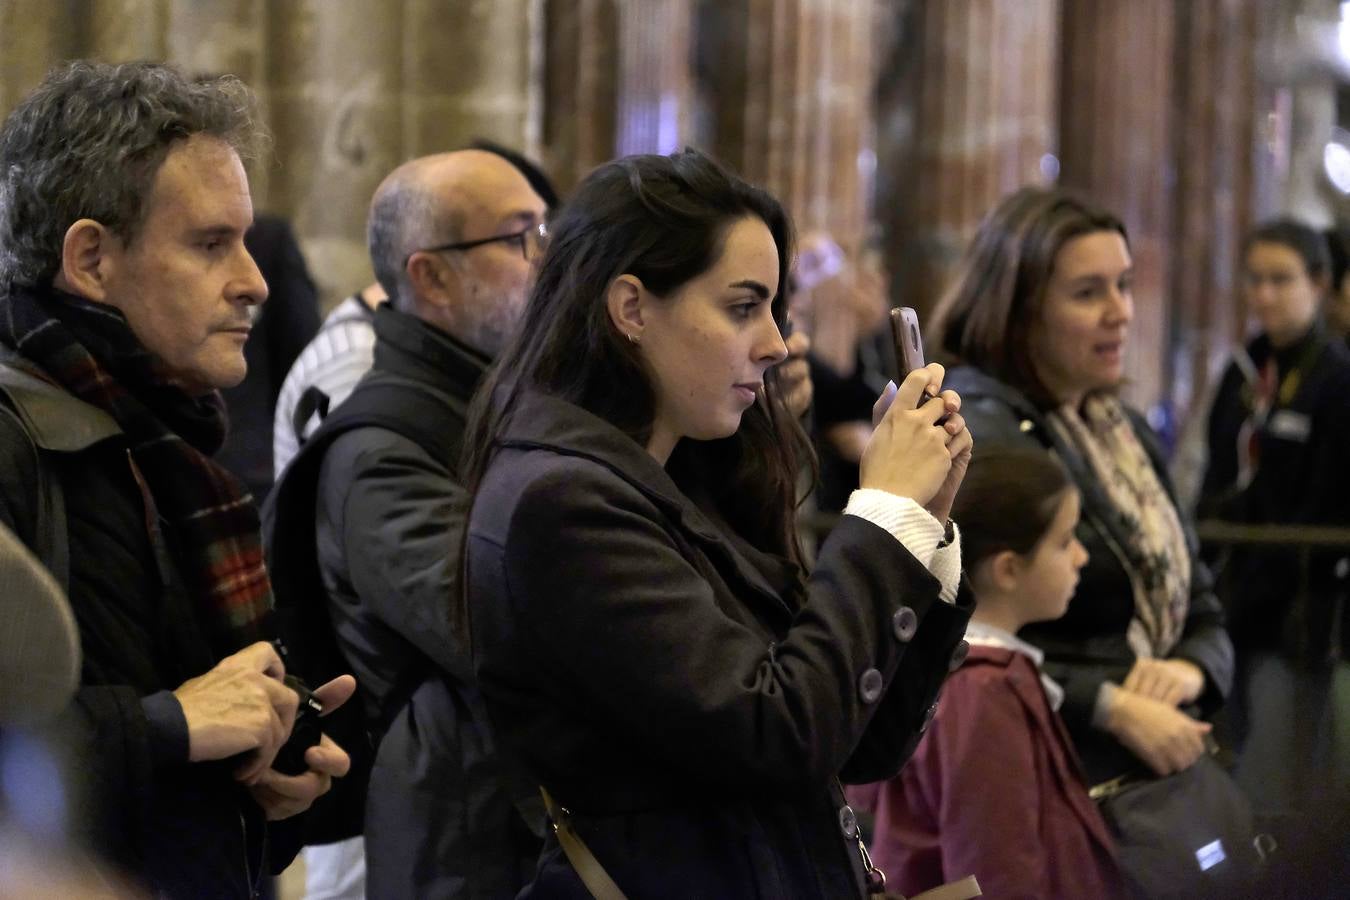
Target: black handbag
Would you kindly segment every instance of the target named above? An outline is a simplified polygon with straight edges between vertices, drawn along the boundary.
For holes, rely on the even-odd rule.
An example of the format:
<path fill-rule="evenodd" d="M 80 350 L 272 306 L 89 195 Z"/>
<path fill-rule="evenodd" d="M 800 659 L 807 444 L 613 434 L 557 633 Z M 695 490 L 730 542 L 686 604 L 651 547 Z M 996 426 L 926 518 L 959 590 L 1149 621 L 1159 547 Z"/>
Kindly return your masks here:
<path fill-rule="evenodd" d="M 1093 787 L 1090 794 L 1117 839 L 1120 866 L 1133 896 L 1144 898 L 1226 898 L 1240 895 L 1258 875 L 1262 860 L 1251 807 L 1243 792 L 1209 752 L 1184 771 L 1165 777 L 1123 776 Z"/>

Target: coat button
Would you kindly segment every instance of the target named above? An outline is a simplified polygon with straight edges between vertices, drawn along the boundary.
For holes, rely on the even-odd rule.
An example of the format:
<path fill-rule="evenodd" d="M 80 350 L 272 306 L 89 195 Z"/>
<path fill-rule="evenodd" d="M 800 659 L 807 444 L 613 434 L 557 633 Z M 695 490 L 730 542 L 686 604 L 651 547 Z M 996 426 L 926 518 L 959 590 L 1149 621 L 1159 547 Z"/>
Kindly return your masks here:
<path fill-rule="evenodd" d="M 882 694 L 884 686 L 884 680 L 882 675 L 876 668 L 870 668 L 863 673 L 859 680 L 858 688 L 861 699 L 866 703 L 870 704 L 876 702 Z"/>
<path fill-rule="evenodd" d="M 845 805 L 839 811 L 839 821 L 841 830 L 846 837 L 851 840 L 856 839 L 860 834 L 856 815 L 849 805 Z"/>
<path fill-rule="evenodd" d="M 949 663 L 949 672 L 955 672 L 965 661 L 969 653 L 969 643 L 962 639 L 955 647 L 952 653 Z"/>
<path fill-rule="evenodd" d="M 920 734 L 925 733 L 929 727 L 936 714 L 938 707 L 938 701 L 935 700 L 926 712 L 919 730 Z"/>
<path fill-rule="evenodd" d="M 901 608 L 892 616 L 893 630 L 896 639 L 902 643 L 908 643 L 915 635 L 919 624 L 917 615 L 912 608 L 906 606 Z"/>

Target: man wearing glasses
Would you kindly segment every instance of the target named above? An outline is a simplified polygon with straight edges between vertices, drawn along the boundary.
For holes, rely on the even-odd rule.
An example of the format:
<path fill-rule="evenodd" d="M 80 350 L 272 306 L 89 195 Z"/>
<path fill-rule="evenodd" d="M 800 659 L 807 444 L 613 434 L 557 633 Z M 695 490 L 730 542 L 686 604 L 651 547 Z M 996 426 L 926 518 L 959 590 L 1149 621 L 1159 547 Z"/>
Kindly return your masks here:
<path fill-rule="evenodd" d="M 446 614 L 459 577 L 458 547 L 463 518 L 458 460 L 469 401 L 489 362 L 500 351 L 523 312 L 534 264 L 546 237 L 545 204 L 518 170 L 500 156 L 475 149 L 413 159 L 390 174 L 375 192 L 368 223 L 368 242 L 376 277 L 391 300 L 376 311 L 374 365 L 347 400 L 331 413 L 286 471 L 268 503 L 265 530 L 280 609 L 326 595 L 327 612 L 339 649 L 358 677 L 368 729 L 378 743 L 369 777 L 364 825 L 368 896 L 385 898 L 510 897 L 529 880 L 537 859 L 543 826 L 528 785 L 514 791 L 505 786 L 473 678 L 465 636 L 452 630 Z"/>

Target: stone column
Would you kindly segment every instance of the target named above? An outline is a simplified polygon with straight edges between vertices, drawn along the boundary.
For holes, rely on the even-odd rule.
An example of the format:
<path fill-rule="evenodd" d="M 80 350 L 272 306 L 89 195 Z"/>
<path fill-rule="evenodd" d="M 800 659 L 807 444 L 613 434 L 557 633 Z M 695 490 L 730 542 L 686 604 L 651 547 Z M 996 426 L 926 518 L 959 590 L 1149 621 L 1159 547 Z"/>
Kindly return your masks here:
<path fill-rule="evenodd" d="M 72 26 L 74 3 L 56 3 L 49 0 L 0 0 L 0 120 L 8 114 L 58 60 L 71 58 L 81 53 L 80 36 Z"/>
<path fill-rule="evenodd" d="M 893 29 L 879 86 L 878 213 L 884 227 L 895 303 L 916 307 L 922 316 L 936 304 L 978 223 L 1005 195 L 1026 184 L 1051 181 L 1056 173 L 1058 0 L 894 0 L 886 4 Z"/>
<path fill-rule="evenodd" d="M 882 315 L 871 280 L 861 284 L 859 273 L 872 210 L 875 132 L 872 103 L 876 55 L 873 51 L 878 12 L 876 0 L 700 0 L 698 5 L 696 75 L 699 104 L 697 142 L 750 181 L 766 188 L 782 201 L 791 214 L 801 244 L 816 244 L 826 235 L 843 250 L 843 267 L 833 276 L 799 296 L 793 316 L 813 338 L 816 354 L 844 372 L 852 367 L 856 342 Z"/>
<path fill-rule="evenodd" d="M 1174 136 L 1176 175 L 1172 209 L 1175 252 L 1168 294 L 1171 313 L 1171 374 L 1165 390 L 1180 420 L 1208 414 L 1203 403 L 1243 328 L 1239 274 L 1241 241 L 1258 215 L 1256 188 L 1259 172 L 1271 170 L 1272 156 L 1262 134 L 1273 91 L 1257 77 L 1259 0 L 1196 0 L 1179 8 L 1176 33 L 1177 125 Z"/>
<path fill-rule="evenodd" d="M 547 0 L 544 10 L 545 36 L 543 135 L 542 155 L 546 168 L 557 180 L 559 189 L 565 194 L 594 166 L 613 157 L 617 131 L 616 121 L 619 75 L 618 0 Z"/>
<path fill-rule="evenodd" d="M 372 276 L 363 235 L 369 200 L 380 179 L 405 158 L 403 102 L 404 20 L 398 5 L 386 4 L 381 10 L 359 0 L 292 0 L 266 4 L 265 84 L 274 139 L 275 166 L 260 206 L 292 218 L 323 300 L 329 303 L 371 282 Z"/>
<path fill-rule="evenodd" d="M 1061 83 L 1060 129 L 1063 184 L 1122 217 L 1129 232 L 1135 270 L 1135 314 L 1126 363 L 1126 397 L 1143 409 L 1161 400 L 1170 367 L 1167 295 L 1170 284 L 1172 207 L 1169 197 L 1175 176 L 1169 115 L 1175 83 L 1173 77 L 1175 4 L 1170 0 L 1137 0 L 1124 4 L 1111 0 L 1077 0 L 1064 4 L 1062 29 L 1064 47 Z"/>
<path fill-rule="evenodd" d="M 619 47 L 620 67 L 617 97 L 617 129 L 616 154 L 651 153 L 669 154 L 679 149 L 688 141 L 692 94 L 691 44 L 694 12 L 690 0 L 626 0 L 619 10 Z"/>
<path fill-rule="evenodd" d="M 404 0 L 404 26 L 402 48 L 403 151 L 409 157 L 456 149 L 478 136 L 527 152 L 533 151 L 525 139 L 530 130 L 531 20 L 533 4 L 528 0 Z"/>

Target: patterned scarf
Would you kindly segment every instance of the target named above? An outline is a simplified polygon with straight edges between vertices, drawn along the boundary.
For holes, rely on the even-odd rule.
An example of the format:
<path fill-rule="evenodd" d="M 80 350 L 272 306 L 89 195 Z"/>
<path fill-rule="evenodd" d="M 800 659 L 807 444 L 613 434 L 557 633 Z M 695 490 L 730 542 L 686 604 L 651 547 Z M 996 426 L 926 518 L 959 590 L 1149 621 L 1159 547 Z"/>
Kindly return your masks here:
<path fill-rule="evenodd" d="M 1119 532 L 1127 536 L 1124 550 L 1134 595 L 1135 613 L 1126 635 L 1130 647 L 1141 657 L 1166 657 L 1179 641 L 1188 611 L 1191 573 L 1188 548 L 1176 508 L 1164 488 L 1119 401 L 1111 395 L 1090 396 L 1080 412 L 1067 406 L 1052 411 L 1048 419 L 1065 441 L 1084 455 L 1118 517 Z"/>
<path fill-rule="evenodd" d="M 42 298 L 27 289 L 17 288 L 0 299 L 0 341 L 37 365 L 50 378 L 73 395 L 110 415 L 127 435 L 134 473 L 147 502 L 147 525 L 154 528 L 152 510 L 161 514 L 173 530 L 177 567 L 198 606 L 215 654 L 222 657 L 268 635 L 272 597 L 259 534 L 259 517 L 251 496 L 236 478 L 209 458 L 223 442 L 226 426 L 223 402 L 216 391 L 195 399 L 176 386 L 159 362 L 139 343 L 120 311 L 52 289 Z"/>

